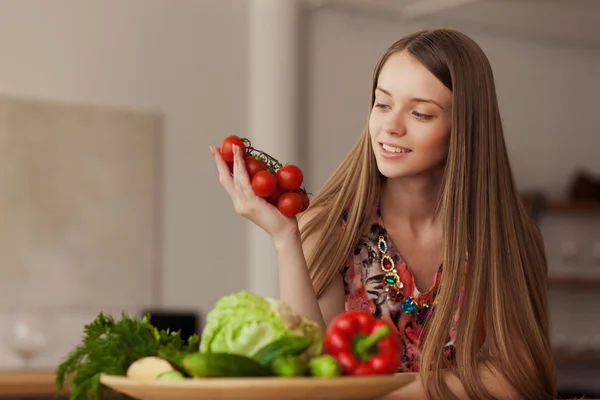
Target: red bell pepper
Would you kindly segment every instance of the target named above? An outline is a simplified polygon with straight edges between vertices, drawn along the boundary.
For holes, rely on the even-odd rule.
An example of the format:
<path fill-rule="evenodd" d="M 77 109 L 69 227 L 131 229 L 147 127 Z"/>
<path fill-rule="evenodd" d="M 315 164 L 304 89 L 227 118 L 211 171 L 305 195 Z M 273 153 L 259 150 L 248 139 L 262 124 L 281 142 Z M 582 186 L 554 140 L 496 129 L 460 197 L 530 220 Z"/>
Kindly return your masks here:
<path fill-rule="evenodd" d="M 397 372 L 401 362 L 400 351 L 400 339 L 389 324 L 382 320 L 377 319 L 364 310 L 351 310 L 340 314 L 333 319 L 326 329 L 324 342 L 325 352 L 335 357 L 343 368 L 345 375 L 372 375 L 391 374 Z"/>

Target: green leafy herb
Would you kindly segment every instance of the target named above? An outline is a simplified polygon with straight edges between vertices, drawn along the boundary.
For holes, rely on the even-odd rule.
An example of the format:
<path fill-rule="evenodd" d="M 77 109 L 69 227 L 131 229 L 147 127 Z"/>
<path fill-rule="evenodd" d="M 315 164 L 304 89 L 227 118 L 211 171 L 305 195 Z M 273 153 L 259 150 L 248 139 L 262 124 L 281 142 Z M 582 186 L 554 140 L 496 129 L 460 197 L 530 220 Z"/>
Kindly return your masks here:
<path fill-rule="evenodd" d="M 84 337 L 81 344 L 68 354 L 57 369 L 56 390 L 61 390 L 67 380 L 69 384 L 70 390 L 69 400 L 101 400 L 110 390 L 100 383 L 100 374 L 125 375 L 128 367 L 138 359 L 149 356 L 161 356 L 177 365 L 181 365 L 182 358 L 185 354 L 198 351 L 199 335 L 192 335 L 187 342 L 182 339 L 179 331 L 173 332 L 159 330 L 150 324 L 150 313 L 141 318 L 132 318 L 123 313 L 121 319 L 117 321 L 112 317 L 100 313 L 94 321 L 84 327 Z"/>

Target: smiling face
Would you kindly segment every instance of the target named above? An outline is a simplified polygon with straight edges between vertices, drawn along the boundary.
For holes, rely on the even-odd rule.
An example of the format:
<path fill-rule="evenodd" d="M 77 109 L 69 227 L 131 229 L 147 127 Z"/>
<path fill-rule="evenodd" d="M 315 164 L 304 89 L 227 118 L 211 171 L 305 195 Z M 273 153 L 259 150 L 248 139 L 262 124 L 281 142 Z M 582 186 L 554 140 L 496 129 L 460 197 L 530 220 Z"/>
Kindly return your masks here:
<path fill-rule="evenodd" d="M 406 52 L 399 52 L 390 56 L 380 72 L 375 93 L 375 100 L 369 121 L 369 130 L 378 168 L 382 175 L 388 178 L 408 177 L 430 173 L 444 166 L 448 151 L 451 122 L 452 95 L 449 89 L 418 61 Z"/>

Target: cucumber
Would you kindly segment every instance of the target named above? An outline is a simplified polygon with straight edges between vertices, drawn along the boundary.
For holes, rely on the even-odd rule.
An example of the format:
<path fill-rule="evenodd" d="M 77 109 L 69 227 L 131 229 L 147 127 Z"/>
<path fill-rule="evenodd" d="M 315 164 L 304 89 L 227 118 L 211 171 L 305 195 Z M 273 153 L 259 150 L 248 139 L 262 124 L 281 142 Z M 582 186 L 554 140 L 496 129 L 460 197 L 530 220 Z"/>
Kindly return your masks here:
<path fill-rule="evenodd" d="M 183 360 L 183 368 L 190 376 L 198 378 L 203 377 L 251 377 L 272 376 L 270 370 L 251 358 L 235 354 L 223 353 L 193 353 L 186 356 Z"/>
<path fill-rule="evenodd" d="M 287 336 L 274 341 L 264 346 L 255 353 L 252 358 L 262 365 L 265 366 L 269 366 L 273 360 L 283 356 L 295 356 L 305 351 L 310 346 L 312 339 L 308 337 L 300 336 Z"/>

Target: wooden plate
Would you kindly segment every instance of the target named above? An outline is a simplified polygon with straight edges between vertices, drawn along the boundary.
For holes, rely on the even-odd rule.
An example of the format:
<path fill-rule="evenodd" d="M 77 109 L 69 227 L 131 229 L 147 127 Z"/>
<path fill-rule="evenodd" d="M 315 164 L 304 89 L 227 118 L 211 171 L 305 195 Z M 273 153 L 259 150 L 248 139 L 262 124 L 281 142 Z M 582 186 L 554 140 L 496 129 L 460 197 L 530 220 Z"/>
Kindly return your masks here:
<path fill-rule="evenodd" d="M 142 400 L 177 400 L 200 399 L 229 400 L 255 399 L 268 400 L 307 400 L 362 400 L 373 399 L 390 393 L 397 389 L 410 383 L 416 378 L 415 373 L 403 373 L 394 375 L 384 376 L 322 378 L 306 377 L 287 378 L 279 377 L 253 378 L 215 378 L 155 381 L 144 381 L 131 379 L 123 376 L 101 375 L 101 382 L 115 391 Z"/>

